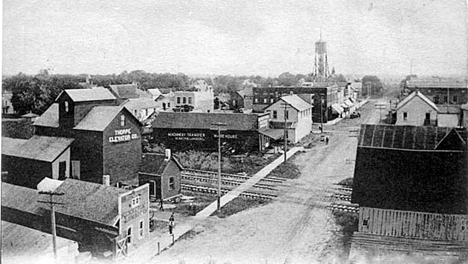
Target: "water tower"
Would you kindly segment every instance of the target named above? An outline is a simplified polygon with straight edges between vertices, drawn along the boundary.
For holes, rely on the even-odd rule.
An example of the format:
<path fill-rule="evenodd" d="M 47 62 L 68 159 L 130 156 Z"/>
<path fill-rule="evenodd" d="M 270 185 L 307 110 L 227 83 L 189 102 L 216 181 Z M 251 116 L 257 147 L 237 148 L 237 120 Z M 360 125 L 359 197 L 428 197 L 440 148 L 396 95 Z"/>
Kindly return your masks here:
<path fill-rule="evenodd" d="M 328 63 L 327 58 L 327 51 L 326 42 L 322 40 L 321 35 L 320 38 L 316 43 L 315 41 L 315 54 L 314 75 L 314 81 L 319 82 L 327 81 L 326 80 L 329 75 Z"/>

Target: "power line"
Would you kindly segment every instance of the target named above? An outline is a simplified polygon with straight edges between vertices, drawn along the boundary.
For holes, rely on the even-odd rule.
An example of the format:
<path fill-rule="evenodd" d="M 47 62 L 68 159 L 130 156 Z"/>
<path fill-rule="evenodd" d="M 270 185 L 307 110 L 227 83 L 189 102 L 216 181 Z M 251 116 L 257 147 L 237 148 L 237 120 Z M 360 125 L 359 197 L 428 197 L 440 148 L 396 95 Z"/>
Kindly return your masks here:
<path fill-rule="evenodd" d="M 56 236 L 56 230 L 55 209 L 55 205 L 64 205 L 64 203 L 56 202 L 53 201 L 53 197 L 56 196 L 61 196 L 65 194 L 63 192 L 43 191 L 39 191 L 39 194 L 42 194 L 49 195 L 49 201 L 37 201 L 40 203 L 44 203 L 49 205 L 51 209 L 51 229 L 53 246 L 54 258 L 57 259 L 57 255 Z"/>

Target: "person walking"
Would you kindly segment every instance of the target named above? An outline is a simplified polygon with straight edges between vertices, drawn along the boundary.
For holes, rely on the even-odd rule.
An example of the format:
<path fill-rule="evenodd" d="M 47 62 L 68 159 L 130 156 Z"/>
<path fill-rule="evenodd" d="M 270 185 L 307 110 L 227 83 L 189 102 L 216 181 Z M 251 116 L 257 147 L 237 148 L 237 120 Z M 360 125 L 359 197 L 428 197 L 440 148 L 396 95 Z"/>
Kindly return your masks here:
<path fill-rule="evenodd" d="M 327 146 L 329 142 L 329 137 L 328 136 L 325 138 L 326 144 Z"/>
<path fill-rule="evenodd" d="M 174 225 L 174 213 L 172 213 L 169 219 L 169 232 L 172 236 L 173 233 Z"/>
<path fill-rule="evenodd" d="M 163 200 L 161 197 L 160 202 L 160 210 L 163 211 L 164 211 Z"/>

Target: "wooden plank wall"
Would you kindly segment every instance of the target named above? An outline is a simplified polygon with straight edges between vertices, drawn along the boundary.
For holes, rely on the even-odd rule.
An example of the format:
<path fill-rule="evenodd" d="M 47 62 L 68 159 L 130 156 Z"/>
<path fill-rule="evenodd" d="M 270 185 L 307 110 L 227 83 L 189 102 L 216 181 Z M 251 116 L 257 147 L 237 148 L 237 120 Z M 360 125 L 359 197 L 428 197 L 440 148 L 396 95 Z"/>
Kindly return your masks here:
<path fill-rule="evenodd" d="M 359 213 L 359 232 L 370 234 L 386 236 L 424 239 L 452 241 L 464 241 L 468 242 L 468 215 L 459 215 L 439 214 L 419 212 L 361 207 Z"/>

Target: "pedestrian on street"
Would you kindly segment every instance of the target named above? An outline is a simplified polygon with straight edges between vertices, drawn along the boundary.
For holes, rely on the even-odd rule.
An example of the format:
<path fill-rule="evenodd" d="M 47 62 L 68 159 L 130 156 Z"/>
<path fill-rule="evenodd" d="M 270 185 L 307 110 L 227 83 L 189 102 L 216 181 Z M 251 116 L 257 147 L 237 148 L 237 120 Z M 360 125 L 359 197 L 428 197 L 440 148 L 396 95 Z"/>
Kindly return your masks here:
<path fill-rule="evenodd" d="M 324 139 L 326 140 L 326 145 L 328 145 L 329 141 L 329 137 L 328 136 Z"/>
<path fill-rule="evenodd" d="M 160 210 L 163 211 L 164 211 L 163 203 L 163 199 L 161 197 L 160 202 Z"/>
<path fill-rule="evenodd" d="M 323 132 L 323 127 L 319 125 L 319 129 L 321 132 L 322 134 Z"/>

